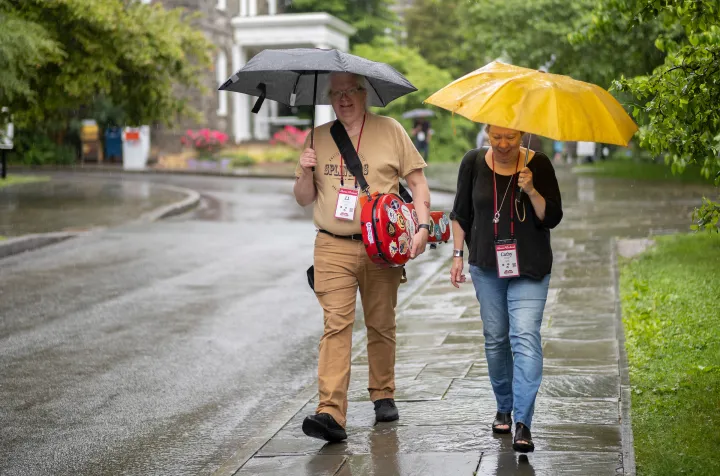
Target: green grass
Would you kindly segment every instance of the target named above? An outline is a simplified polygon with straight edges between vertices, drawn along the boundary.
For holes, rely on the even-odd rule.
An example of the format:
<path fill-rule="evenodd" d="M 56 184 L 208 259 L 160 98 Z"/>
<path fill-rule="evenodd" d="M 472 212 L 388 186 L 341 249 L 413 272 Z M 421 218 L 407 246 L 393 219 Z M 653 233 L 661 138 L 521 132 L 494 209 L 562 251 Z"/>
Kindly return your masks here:
<path fill-rule="evenodd" d="M 638 471 L 639 475 L 720 474 L 720 460 L 717 456 L 718 433 L 720 418 L 720 234 L 700 234 L 659 237 L 656 246 L 622 268 L 620 285 L 632 390 L 632 422 Z"/>
<path fill-rule="evenodd" d="M 21 176 L 9 175 L 4 180 L 0 178 L 0 188 L 12 185 L 32 183 L 35 182 L 40 182 L 49 181 L 51 177 L 43 176 Z"/>
<path fill-rule="evenodd" d="M 606 161 L 599 161 L 592 164 L 580 165 L 573 169 L 575 172 L 584 174 L 587 173 L 594 176 L 642 180 L 669 181 L 681 183 L 712 184 L 712 180 L 702 176 L 700 172 L 700 168 L 696 166 L 690 166 L 686 168 L 682 174 L 678 175 L 673 174 L 670 166 L 664 164 L 647 161 L 619 160 L 608 160 Z"/>

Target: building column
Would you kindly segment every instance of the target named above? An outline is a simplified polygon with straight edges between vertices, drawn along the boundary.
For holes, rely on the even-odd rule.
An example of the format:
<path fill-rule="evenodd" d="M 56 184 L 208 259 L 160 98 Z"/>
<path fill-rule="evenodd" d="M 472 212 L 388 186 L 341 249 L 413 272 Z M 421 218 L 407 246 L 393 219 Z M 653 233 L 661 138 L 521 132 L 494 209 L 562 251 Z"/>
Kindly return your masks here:
<path fill-rule="evenodd" d="M 239 16 L 244 17 L 248 16 L 249 9 L 248 4 L 248 0 L 239 0 Z"/>
<path fill-rule="evenodd" d="M 317 105 L 315 108 L 315 127 L 326 123 L 335 120 L 336 118 L 334 111 L 330 105 Z M 324 44 L 316 44 L 315 47 L 322 49 L 329 49 L 330 47 Z M 322 95 L 326 91 L 318 91 L 318 96 Z"/>
<path fill-rule="evenodd" d="M 239 143 L 252 138 L 250 127 L 250 113 L 249 98 L 246 94 L 232 93 L 233 103 L 233 115 L 232 119 L 234 142 Z M 243 47 L 237 44 L 233 44 L 232 49 L 232 63 L 233 73 L 237 72 L 246 62 L 246 53 Z"/>
<path fill-rule="evenodd" d="M 257 0 L 248 0 L 249 2 L 249 8 L 248 15 L 252 17 L 257 16 L 257 10 L 258 12 L 257 5 Z"/>
<path fill-rule="evenodd" d="M 277 13 L 277 0 L 267 0 L 268 4 L 268 14 L 271 15 L 276 15 Z"/>

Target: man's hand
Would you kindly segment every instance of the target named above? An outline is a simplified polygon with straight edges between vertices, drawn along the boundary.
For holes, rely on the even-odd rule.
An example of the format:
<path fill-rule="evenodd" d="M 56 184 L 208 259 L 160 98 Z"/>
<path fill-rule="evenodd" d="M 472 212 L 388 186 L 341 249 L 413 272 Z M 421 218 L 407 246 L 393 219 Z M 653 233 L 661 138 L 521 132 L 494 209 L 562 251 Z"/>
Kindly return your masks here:
<path fill-rule="evenodd" d="M 317 158 L 316 154 L 314 150 L 310 148 L 306 148 L 301 155 L 300 160 L 300 164 L 303 169 L 307 172 L 313 170 L 311 169 L 317 165 Z"/>
<path fill-rule="evenodd" d="M 455 257 L 454 256 L 450 273 L 450 281 L 454 287 L 459 288 L 459 283 L 463 283 L 466 282 L 466 275 L 462 274 L 463 268 L 463 257 Z"/>
<path fill-rule="evenodd" d="M 422 228 L 416 232 L 413 239 L 413 243 L 412 248 L 410 254 L 410 258 L 414 259 L 425 251 L 429 235 L 428 230 Z"/>

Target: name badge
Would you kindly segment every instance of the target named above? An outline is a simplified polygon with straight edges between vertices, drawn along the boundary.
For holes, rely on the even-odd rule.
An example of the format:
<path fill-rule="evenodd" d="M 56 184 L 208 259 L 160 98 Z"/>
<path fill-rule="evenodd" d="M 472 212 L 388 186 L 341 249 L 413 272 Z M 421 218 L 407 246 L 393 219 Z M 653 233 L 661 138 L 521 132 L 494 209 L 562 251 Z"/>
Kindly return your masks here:
<path fill-rule="evenodd" d="M 519 270 L 517 250 L 517 244 L 516 240 L 501 240 L 495 242 L 495 246 L 497 259 L 498 274 L 499 278 L 506 278 L 519 277 Z"/>
<path fill-rule="evenodd" d="M 358 198 L 358 190 L 354 189 L 340 188 L 339 191 L 335 214 L 336 218 L 343 220 L 353 221 Z"/>

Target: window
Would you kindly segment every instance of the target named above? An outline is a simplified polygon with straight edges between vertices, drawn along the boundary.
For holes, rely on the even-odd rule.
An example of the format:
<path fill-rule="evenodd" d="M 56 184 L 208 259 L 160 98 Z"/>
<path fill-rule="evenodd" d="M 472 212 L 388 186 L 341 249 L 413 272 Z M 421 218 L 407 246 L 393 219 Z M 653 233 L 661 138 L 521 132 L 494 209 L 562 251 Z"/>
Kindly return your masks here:
<path fill-rule="evenodd" d="M 217 84 L 220 85 L 227 80 L 227 57 L 224 51 L 220 51 L 218 55 L 215 69 Z M 228 104 L 227 91 L 218 91 L 218 103 L 217 116 L 227 116 L 228 110 Z"/>

